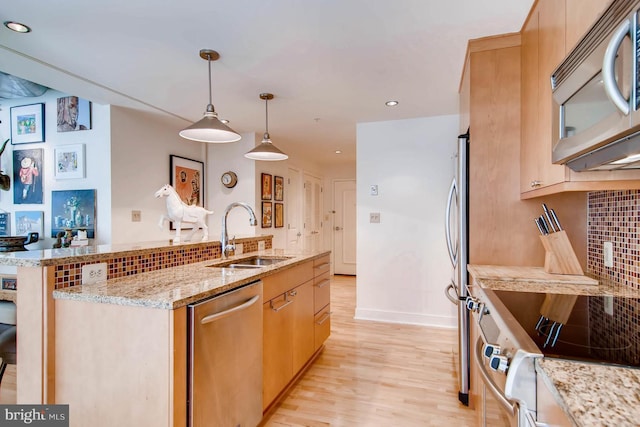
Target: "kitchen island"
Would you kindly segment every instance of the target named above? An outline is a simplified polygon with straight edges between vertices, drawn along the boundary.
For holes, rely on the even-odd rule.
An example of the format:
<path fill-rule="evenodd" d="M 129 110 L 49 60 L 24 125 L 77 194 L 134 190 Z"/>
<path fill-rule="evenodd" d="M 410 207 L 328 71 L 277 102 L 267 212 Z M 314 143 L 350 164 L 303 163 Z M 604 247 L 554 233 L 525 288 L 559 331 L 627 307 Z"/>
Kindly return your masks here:
<path fill-rule="evenodd" d="M 640 386 L 640 369 L 611 364 L 589 362 L 558 357 L 544 357 L 536 360 L 535 369 L 538 376 L 538 384 L 549 390 L 556 404 L 561 408 L 569 425 L 578 426 L 606 425 L 627 426 L 635 426 L 640 418 L 640 396 L 635 392 Z M 538 278 L 532 280 L 526 278 L 536 275 L 543 277 L 542 268 L 528 267 L 477 266 L 469 265 L 468 270 L 473 279 L 474 285 L 500 292 L 524 292 L 551 295 L 570 295 L 621 298 L 640 301 L 640 291 L 614 283 L 601 280 L 596 284 L 578 284 L 576 276 L 560 275 L 549 275 L 547 279 Z M 500 270 L 498 275 L 493 273 Z"/>
<path fill-rule="evenodd" d="M 236 240 L 244 245 L 245 253 L 230 257 L 227 263 L 253 255 L 279 258 L 278 263 L 253 269 L 222 268 L 218 241 L 174 244 L 166 242 L 15 253 L 0 256 L 0 264 L 18 266 L 18 346 L 17 385 L 18 403 L 70 403 L 71 419 L 74 413 L 92 415 L 93 420 L 79 418 L 71 425 L 108 425 L 116 414 L 132 425 L 184 425 L 186 421 L 186 347 L 187 343 L 186 310 L 188 304 L 224 293 L 258 280 L 268 281 L 304 279 L 313 285 L 315 272 L 329 272 L 329 251 L 297 252 L 271 249 L 271 235 Z M 82 265 L 107 262 L 108 280 L 90 285 L 80 285 Z M 257 250 L 263 244 L 267 249 Z"/>

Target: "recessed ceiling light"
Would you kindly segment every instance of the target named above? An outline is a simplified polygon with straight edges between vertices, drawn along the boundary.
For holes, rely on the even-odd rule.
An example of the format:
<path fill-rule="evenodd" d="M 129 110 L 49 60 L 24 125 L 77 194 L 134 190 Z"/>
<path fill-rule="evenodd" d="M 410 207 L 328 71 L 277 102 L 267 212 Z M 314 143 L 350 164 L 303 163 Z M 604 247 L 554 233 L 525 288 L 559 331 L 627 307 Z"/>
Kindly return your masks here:
<path fill-rule="evenodd" d="M 335 154 L 340 154 L 343 152 L 340 150 L 335 150 Z"/>
<path fill-rule="evenodd" d="M 400 103 L 399 102 L 394 100 L 390 100 L 390 101 L 385 102 L 385 105 L 390 107 L 395 106 L 396 106 Z"/>
<path fill-rule="evenodd" d="M 4 24 L 7 28 L 15 32 L 22 33 L 27 33 L 31 31 L 31 28 L 25 25 L 18 22 L 12 21 L 5 21 Z"/>

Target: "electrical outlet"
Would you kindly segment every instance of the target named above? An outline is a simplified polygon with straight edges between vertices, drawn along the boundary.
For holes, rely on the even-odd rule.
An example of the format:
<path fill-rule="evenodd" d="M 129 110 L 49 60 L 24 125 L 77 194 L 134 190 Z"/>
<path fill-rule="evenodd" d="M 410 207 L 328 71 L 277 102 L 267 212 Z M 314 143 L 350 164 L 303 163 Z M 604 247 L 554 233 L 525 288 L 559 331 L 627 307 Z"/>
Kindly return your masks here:
<path fill-rule="evenodd" d="M 378 186 L 376 185 L 371 185 L 370 188 L 370 195 L 373 196 L 377 196 L 378 194 Z"/>
<path fill-rule="evenodd" d="M 604 296 L 604 309 L 605 313 L 612 316 L 613 314 L 613 297 L 611 296 Z"/>
<path fill-rule="evenodd" d="M 613 267 L 613 249 L 612 242 L 604 242 L 603 245 L 603 250 L 604 266 L 609 268 Z"/>
<path fill-rule="evenodd" d="M 265 241 L 259 241 L 258 244 L 258 250 L 261 251 L 265 250 Z"/>
<path fill-rule="evenodd" d="M 380 213 L 378 212 L 371 212 L 370 215 L 370 223 L 380 223 Z"/>
<path fill-rule="evenodd" d="M 108 280 L 107 279 L 107 263 L 97 263 L 93 264 L 87 264 L 82 266 L 82 284 L 92 284 Z"/>
<path fill-rule="evenodd" d="M 139 210 L 132 210 L 131 213 L 131 221 L 134 222 L 140 222 L 141 220 L 141 211 Z"/>
<path fill-rule="evenodd" d="M 238 255 L 243 254 L 243 244 L 241 243 L 237 243 L 235 246 L 235 255 Z"/>

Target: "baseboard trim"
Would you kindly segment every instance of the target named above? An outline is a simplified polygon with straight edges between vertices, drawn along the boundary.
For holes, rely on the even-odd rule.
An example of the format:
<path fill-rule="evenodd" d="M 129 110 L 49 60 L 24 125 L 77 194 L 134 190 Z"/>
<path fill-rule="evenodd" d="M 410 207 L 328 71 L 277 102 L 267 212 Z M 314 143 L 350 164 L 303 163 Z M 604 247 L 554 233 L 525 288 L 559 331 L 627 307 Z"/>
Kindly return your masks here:
<path fill-rule="evenodd" d="M 448 316 L 440 316 L 416 313 L 396 312 L 383 310 L 361 309 L 356 309 L 354 318 L 358 320 L 366 320 L 390 323 L 408 324 L 452 329 L 457 328 L 457 318 Z"/>

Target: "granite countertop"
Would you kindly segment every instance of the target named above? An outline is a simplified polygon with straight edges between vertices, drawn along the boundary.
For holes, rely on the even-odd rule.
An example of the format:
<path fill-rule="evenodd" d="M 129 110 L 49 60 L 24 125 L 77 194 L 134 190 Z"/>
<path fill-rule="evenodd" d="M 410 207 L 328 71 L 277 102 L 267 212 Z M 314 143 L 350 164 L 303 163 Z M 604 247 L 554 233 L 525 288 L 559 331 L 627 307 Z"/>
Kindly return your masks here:
<path fill-rule="evenodd" d="M 182 246 L 190 248 L 220 242 L 216 238 L 201 242 L 187 242 L 175 243 L 171 240 L 153 241 L 128 244 L 109 244 L 51 249 L 41 249 L 13 252 L 0 253 L 0 265 L 28 267 L 43 267 L 81 261 L 88 262 L 99 262 L 110 258 L 115 254 L 125 256 L 129 254 L 142 255 L 150 253 L 157 253 L 158 251 L 174 249 Z M 253 236 L 244 238 L 236 237 L 236 243 L 241 243 L 247 240 L 254 240 L 258 237 L 272 237 L 270 236 Z"/>
<path fill-rule="evenodd" d="M 175 309 L 197 301 L 211 297 L 252 282 L 274 273 L 329 254 L 329 251 L 304 252 L 294 252 L 278 249 L 270 249 L 230 257 L 226 260 L 218 259 L 142 273 L 137 275 L 118 278 L 95 284 L 76 286 L 53 291 L 53 299 L 62 299 L 165 309 Z M 288 257 L 285 261 L 254 269 L 237 269 L 214 267 L 219 264 L 248 257 L 256 255 L 271 257 Z"/>
<path fill-rule="evenodd" d="M 593 363 L 589 363 L 550 358 L 537 359 L 536 370 L 555 397 L 557 401 L 576 426 L 588 426 L 605 425 L 622 427 L 627 426 L 637 426 L 640 422 L 640 370 L 636 369 Z"/>

